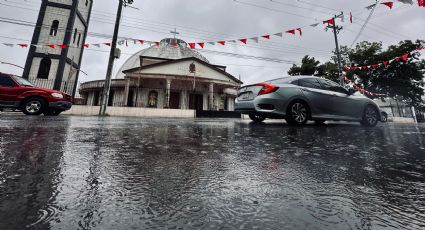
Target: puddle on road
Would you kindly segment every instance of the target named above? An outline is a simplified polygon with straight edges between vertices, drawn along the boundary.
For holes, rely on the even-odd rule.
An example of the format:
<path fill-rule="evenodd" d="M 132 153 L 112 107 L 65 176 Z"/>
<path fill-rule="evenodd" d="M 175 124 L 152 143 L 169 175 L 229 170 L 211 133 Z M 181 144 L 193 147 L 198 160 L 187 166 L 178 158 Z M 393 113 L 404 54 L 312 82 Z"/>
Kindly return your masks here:
<path fill-rule="evenodd" d="M 205 121 L 178 120 L 63 117 L 45 118 L 8 117 L 0 119 L 0 229 L 13 229 L 34 228 L 40 229 L 81 228 L 105 229 L 150 228 L 163 229 L 167 228 L 212 229 L 222 228 L 301 229 L 396 228 L 416 229 L 425 228 L 425 181 L 421 175 L 425 175 L 424 127 L 396 126 L 385 126 L 369 129 L 358 126 L 334 125 L 319 127 L 310 126 L 295 128 L 275 123 L 260 125 L 233 120 Z"/>

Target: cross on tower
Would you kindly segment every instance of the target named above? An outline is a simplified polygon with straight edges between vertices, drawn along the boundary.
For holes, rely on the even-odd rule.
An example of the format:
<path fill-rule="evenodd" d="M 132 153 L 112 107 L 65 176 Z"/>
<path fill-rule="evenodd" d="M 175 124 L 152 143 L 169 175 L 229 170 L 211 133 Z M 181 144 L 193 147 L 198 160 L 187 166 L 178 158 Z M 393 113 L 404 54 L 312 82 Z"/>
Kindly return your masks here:
<path fill-rule="evenodd" d="M 170 33 L 171 33 L 174 35 L 174 39 L 177 37 L 175 36 L 181 33 L 177 32 L 176 28 L 174 28 L 174 31 L 170 31 Z"/>

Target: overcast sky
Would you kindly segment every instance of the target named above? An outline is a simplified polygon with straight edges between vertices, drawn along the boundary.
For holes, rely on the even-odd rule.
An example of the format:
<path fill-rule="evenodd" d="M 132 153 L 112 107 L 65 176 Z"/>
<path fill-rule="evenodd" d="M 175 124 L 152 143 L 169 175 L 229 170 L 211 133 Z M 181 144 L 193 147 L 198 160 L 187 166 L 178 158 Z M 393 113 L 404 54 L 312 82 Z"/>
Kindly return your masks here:
<path fill-rule="evenodd" d="M 344 30 L 339 34 L 340 45 L 350 45 L 354 40 L 369 12 L 365 7 L 376 2 L 371 0 L 241 0 L 134 0 L 133 6 L 140 10 L 125 8 L 119 36 L 124 37 L 135 38 L 155 41 L 172 36 L 169 32 L 175 28 L 181 34 L 177 36 L 188 42 L 228 40 L 271 34 L 305 26 L 302 37 L 284 34 L 283 38 L 273 36 L 267 41 L 263 39 L 257 44 L 249 41 L 246 46 L 240 43 L 224 46 L 218 45 L 212 46 L 206 45 L 205 49 L 210 50 L 270 58 L 299 63 L 303 55 L 311 55 L 323 62 L 328 60 L 335 45 L 331 31 L 326 32 L 322 24 L 316 27 L 309 27 L 308 25 L 328 19 L 339 10 L 347 14 L 345 22 L 337 21 L 338 24 L 344 24 Z M 378 6 L 370 22 L 358 41 L 382 41 L 385 46 L 398 43 L 402 39 L 425 39 L 425 8 L 419 8 L 415 0 L 413 6 L 395 1 L 392 11 L 382 4 Z M 227 71 L 247 83 L 253 83 L 285 75 L 291 64 L 238 58 L 208 53 L 202 53 L 211 63 L 229 66 Z M 5 47 L 2 43 L 17 43 L 31 40 L 34 28 L 0 22 L 0 61 L 4 60 L 24 67 L 28 49 Z M 112 35 L 115 14 L 118 3 L 114 0 L 95 0 L 89 28 L 90 33 Z M 41 0 L 0 0 L 0 17 L 36 22 Z M 91 47 L 84 52 L 82 68 L 89 76 L 80 75 L 80 82 L 105 78 L 108 56 L 108 48 L 104 46 L 100 48 Z M 121 47 L 123 55 L 115 64 L 116 71 L 131 54 L 148 46 L 137 46 Z M 7 65 L 0 65 L 0 72 L 21 75 L 23 70 Z M 108 38 L 89 36 L 86 43 L 99 43 L 108 42 Z M 354 21 L 353 25 L 348 22 L 348 13 L 353 11 Z"/>

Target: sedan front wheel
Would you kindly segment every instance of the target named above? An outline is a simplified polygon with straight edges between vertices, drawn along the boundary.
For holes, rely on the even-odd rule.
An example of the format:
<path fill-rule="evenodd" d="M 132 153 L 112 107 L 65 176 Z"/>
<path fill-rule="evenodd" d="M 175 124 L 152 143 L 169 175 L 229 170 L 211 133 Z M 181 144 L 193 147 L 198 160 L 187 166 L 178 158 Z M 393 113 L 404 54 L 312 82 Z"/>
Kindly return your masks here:
<path fill-rule="evenodd" d="M 378 110 L 373 106 L 372 105 L 368 105 L 365 109 L 364 111 L 363 118 L 361 122 L 361 123 L 363 126 L 372 127 L 376 126 L 380 118 Z"/>

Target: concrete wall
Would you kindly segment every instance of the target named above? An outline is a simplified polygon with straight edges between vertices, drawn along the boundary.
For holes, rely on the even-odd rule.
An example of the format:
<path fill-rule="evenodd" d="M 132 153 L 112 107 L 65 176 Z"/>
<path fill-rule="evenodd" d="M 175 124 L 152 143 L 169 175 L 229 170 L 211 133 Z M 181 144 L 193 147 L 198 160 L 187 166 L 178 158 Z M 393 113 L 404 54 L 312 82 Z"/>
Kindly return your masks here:
<path fill-rule="evenodd" d="M 164 109 L 140 108 L 128 107 L 108 107 L 106 113 L 111 116 L 139 117 L 152 117 L 175 118 L 195 118 L 195 110 Z M 99 106 L 86 106 L 74 105 L 70 110 L 63 113 L 65 115 L 95 116 L 98 115 L 100 108 Z"/>

